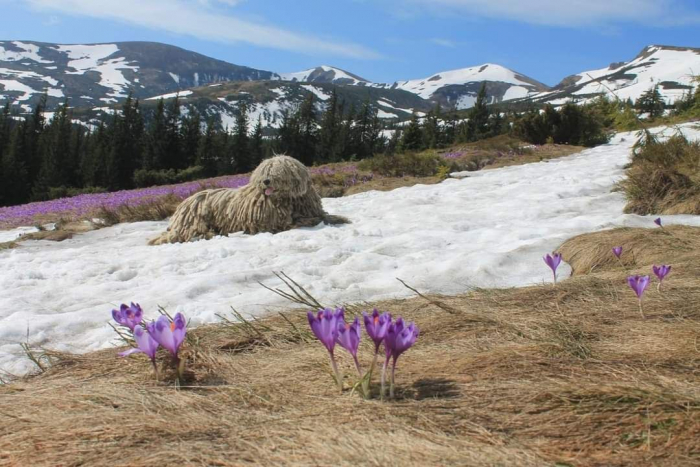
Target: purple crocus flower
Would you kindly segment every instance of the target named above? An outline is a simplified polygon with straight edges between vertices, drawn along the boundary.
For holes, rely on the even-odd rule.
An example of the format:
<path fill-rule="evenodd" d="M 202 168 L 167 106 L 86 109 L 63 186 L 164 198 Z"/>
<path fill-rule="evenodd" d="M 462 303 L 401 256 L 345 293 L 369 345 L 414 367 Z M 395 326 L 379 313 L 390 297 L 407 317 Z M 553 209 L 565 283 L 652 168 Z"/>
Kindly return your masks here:
<path fill-rule="evenodd" d="M 655 218 L 654 223 L 660 227 L 663 227 L 662 224 L 661 218 L 660 217 L 656 219 Z"/>
<path fill-rule="evenodd" d="M 396 364 L 400 355 L 411 347 L 417 340 L 419 333 L 418 327 L 412 322 L 406 327 L 403 319 L 400 316 L 396 321 L 389 326 L 384 342 L 386 358 L 383 369 L 382 378 L 382 397 L 384 392 L 385 373 L 391 358 L 392 362 L 392 370 L 390 388 L 390 397 L 394 398 L 394 379 Z"/>
<path fill-rule="evenodd" d="M 375 353 L 377 353 L 379 348 L 385 337 L 388 329 L 391 323 L 391 315 L 386 312 L 380 314 L 378 310 L 375 308 L 370 316 L 365 312 L 362 313 L 366 332 L 375 344 Z"/>
<path fill-rule="evenodd" d="M 185 338 L 187 330 L 186 327 L 186 321 L 182 313 L 177 313 L 171 322 L 167 316 L 161 315 L 155 322 L 147 323 L 147 329 L 152 338 L 167 350 L 177 359 L 179 349 Z"/>
<path fill-rule="evenodd" d="M 616 247 L 613 247 L 612 250 L 615 256 L 619 259 L 621 258 L 621 255 L 623 250 L 624 249 L 620 246 Z"/>
<path fill-rule="evenodd" d="M 349 324 L 343 321 L 338 321 L 338 333 L 337 342 L 352 355 L 359 375 L 362 376 L 362 374 L 357 356 L 358 349 L 361 338 L 361 328 L 359 318 L 355 317 L 353 323 Z"/>
<path fill-rule="evenodd" d="M 671 266 L 669 265 L 663 265 L 659 266 L 653 265 L 652 269 L 654 273 L 659 280 L 659 284 L 657 289 L 660 290 L 661 283 L 662 283 L 666 275 L 670 274 Z"/>
<path fill-rule="evenodd" d="M 556 271 L 560 263 L 561 263 L 562 257 L 560 253 L 556 253 L 552 255 L 546 254 L 543 258 L 546 264 L 552 269 L 554 280 L 554 284 L 556 284 Z"/>
<path fill-rule="evenodd" d="M 132 302 L 130 306 L 123 304 L 121 305 L 119 310 L 115 309 L 112 310 L 112 315 L 114 320 L 121 325 L 129 328 L 134 333 L 136 326 L 142 322 L 143 316 L 143 311 L 139 305 Z"/>
<path fill-rule="evenodd" d="M 649 284 L 650 276 L 642 276 L 637 275 L 633 276 L 629 276 L 627 280 L 629 285 L 638 297 L 639 307 L 640 313 L 644 319 L 645 316 L 643 312 L 642 303 L 642 298 L 645 291 Z"/>
<path fill-rule="evenodd" d="M 158 378 L 158 371 L 155 359 L 156 353 L 159 347 L 158 342 L 152 338 L 152 336 L 140 325 L 133 330 L 134 338 L 138 347 L 119 353 L 120 356 L 125 357 L 137 353 L 144 353 L 151 361 L 155 371 L 156 379 Z"/>
<path fill-rule="evenodd" d="M 344 310 L 341 308 L 334 311 L 329 308 L 320 311 L 315 315 L 311 310 L 307 314 L 309 323 L 314 334 L 327 349 L 330 354 L 333 354 L 338 335 L 338 325 L 339 321 L 344 321 Z"/>
<path fill-rule="evenodd" d="M 125 357 L 132 354 L 139 353 L 144 353 L 153 361 L 155 361 L 156 352 L 159 346 L 158 342 L 141 326 L 137 326 L 134 330 L 134 338 L 138 347 L 119 353 L 120 356 Z"/>
<path fill-rule="evenodd" d="M 311 328 L 314 334 L 328 350 L 331 361 L 331 365 L 335 375 L 336 381 L 341 392 L 343 388 L 343 381 L 334 357 L 334 350 L 339 332 L 339 324 L 344 323 L 344 309 L 340 308 L 334 311 L 329 308 L 323 310 L 319 310 L 315 315 L 311 310 L 307 314 L 308 320 Z"/>

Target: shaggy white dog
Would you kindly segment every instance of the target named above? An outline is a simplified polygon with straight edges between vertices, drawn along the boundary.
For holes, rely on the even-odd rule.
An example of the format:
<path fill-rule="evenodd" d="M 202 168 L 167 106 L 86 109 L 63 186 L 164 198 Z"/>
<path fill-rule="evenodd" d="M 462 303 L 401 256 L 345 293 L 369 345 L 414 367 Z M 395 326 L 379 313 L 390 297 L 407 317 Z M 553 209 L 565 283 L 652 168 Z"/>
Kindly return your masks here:
<path fill-rule="evenodd" d="M 206 190 L 196 193 L 183 201 L 172 216 L 167 231 L 148 243 L 152 245 L 192 241 L 241 231 L 247 234 L 255 234 L 261 232 L 278 232 L 302 226 L 312 226 L 322 222 L 329 224 L 337 224 L 350 222 L 343 217 L 329 215 L 323 211 L 320 197 L 313 186 L 308 169 L 299 161 L 289 156 L 281 155 L 263 161 L 252 174 L 249 184 L 239 189 L 231 189 L 225 188 Z"/>

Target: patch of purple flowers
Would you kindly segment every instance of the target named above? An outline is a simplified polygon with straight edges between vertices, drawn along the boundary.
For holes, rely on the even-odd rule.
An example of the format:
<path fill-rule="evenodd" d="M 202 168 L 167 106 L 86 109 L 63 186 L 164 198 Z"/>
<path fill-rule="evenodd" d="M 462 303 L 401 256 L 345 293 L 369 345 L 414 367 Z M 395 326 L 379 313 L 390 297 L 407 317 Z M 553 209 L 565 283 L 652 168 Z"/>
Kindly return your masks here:
<path fill-rule="evenodd" d="M 110 209 L 115 209 L 125 205 L 136 206 L 153 201 L 171 195 L 183 199 L 205 186 L 212 186 L 230 188 L 239 188 L 249 183 L 249 177 L 242 174 L 180 184 L 104 193 L 84 194 L 73 197 L 0 208 L 0 228 L 11 228 L 34 224 L 36 218 L 49 215 L 58 215 L 71 220 L 76 220 L 86 216 L 102 207 Z"/>

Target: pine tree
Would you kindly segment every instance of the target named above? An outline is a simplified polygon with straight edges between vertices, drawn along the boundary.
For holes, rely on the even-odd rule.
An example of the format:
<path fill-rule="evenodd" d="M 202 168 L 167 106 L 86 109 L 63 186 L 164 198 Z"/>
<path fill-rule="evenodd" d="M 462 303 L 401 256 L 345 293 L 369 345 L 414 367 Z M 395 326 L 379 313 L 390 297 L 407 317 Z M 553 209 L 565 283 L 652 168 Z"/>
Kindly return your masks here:
<path fill-rule="evenodd" d="M 215 120 L 211 118 L 207 121 L 205 135 L 200 139 L 200 143 L 197 154 L 196 165 L 203 167 L 205 177 L 212 177 L 218 174 L 217 166 L 219 153 L 217 131 Z"/>
<path fill-rule="evenodd" d="M 646 113 L 653 119 L 663 115 L 665 107 L 665 102 L 658 89 L 658 86 L 654 86 L 653 88 L 647 91 L 640 96 L 636 104 L 637 108 L 640 113 Z"/>
<path fill-rule="evenodd" d="M 440 105 L 438 104 L 435 109 L 431 110 L 426 116 L 423 125 L 423 147 L 433 149 L 440 147 L 442 139 L 441 129 L 440 125 L 441 109 Z"/>
<path fill-rule="evenodd" d="M 201 117 L 197 109 L 191 108 L 187 116 L 183 117 L 181 128 L 181 143 L 182 165 L 179 167 L 183 169 L 192 166 L 196 163 L 197 155 L 201 137 Z"/>
<path fill-rule="evenodd" d="M 183 161 L 183 154 L 181 145 L 180 130 L 179 126 L 181 113 L 180 108 L 179 95 L 173 99 L 168 107 L 166 114 L 166 140 L 165 144 L 166 150 L 166 157 L 163 164 L 164 168 L 168 169 L 173 168 L 175 169 L 182 168 L 186 165 Z"/>
<path fill-rule="evenodd" d="M 29 198 L 29 186 L 26 166 L 23 158 L 26 153 L 27 134 L 29 130 L 29 121 L 24 121 L 16 126 L 12 132 L 9 145 L 0 162 L 3 177 L 0 181 L 0 191 L 4 205 L 14 205 L 27 202 Z"/>
<path fill-rule="evenodd" d="M 164 168 L 165 162 L 167 158 L 167 142 L 168 136 L 167 129 L 167 125 L 164 100 L 161 98 L 158 102 L 153 118 L 150 124 L 146 138 L 147 140 L 147 145 L 142 166 L 147 170 L 156 170 Z"/>
<path fill-rule="evenodd" d="M 479 90 L 475 104 L 469 112 L 468 120 L 470 135 L 472 141 L 483 139 L 489 136 L 489 121 L 490 113 L 487 104 L 487 100 L 486 83 L 482 83 L 480 90 Z"/>
<path fill-rule="evenodd" d="M 342 122 L 342 112 L 340 112 L 337 93 L 336 89 L 334 88 L 328 101 L 326 109 L 321 120 L 321 125 L 319 133 L 319 147 L 318 151 L 319 159 L 324 162 L 332 162 L 340 160 L 340 148 L 338 144 Z"/>
<path fill-rule="evenodd" d="M 249 149 L 248 124 L 247 107 L 244 102 L 240 102 L 238 106 L 238 113 L 236 119 L 236 126 L 233 133 L 231 147 L 231 158 L 234 162 L 234 167 L 238 173 L 246 173 L 252 171 L 254 167 L 250 156 Z"/>
<path fill-rule="evenodd" d="M 47 130 L 42 134 L 41 143 L 41 166 L 39 174 L 32 188 L 32 198 L 36 200 L 48 199 L 50 188 L 67 187 L 72 174 L 69 173 L 70 167 L 68 159 L 70 155 L 72 125 L 71 116 L 68 112 L 68 103 L 66 102 L 57 109 Z"/>
<path fill-rule="evenodd" d="M 293 155 L 306 165 L 311 166 L 316 160 L 316 152 L 318 137 L 314 94 L 310 93 L 299 108 L 299 144 L 298 153 Z"/>
<path fill-rule="evenodd" d="M 414 113 L 411 119 L 403 134 L 401 141 L 401 149 L 405 151 L 419 150 L 422 149 L 423 142 L 422 131 L 416 115 Z"/>
<path fill-rule="evenodd" d="M 253 132 L 250 138 L 249 145 L 250 145 L 249 150 L 251 165 L 253 168 L 257 167 L 264 158 L 265 154 L 262 121 L 261 117 L 259 117 Z"/>
<path fill-rule="evenodd" d="M 133 187 L 133 180 L 134 172 L 141 166 L 142 140 L 144 130 L 142 117 L 139 112 L 138 101 L 133 101 L 130 93 L 123 105 L 120 113 L 115 113 L 111 126 L 111 142 L 109 154 L 105 161 L 105 171 L 107 179 L 107 186 L 111 189 L 123 189 Z"/>

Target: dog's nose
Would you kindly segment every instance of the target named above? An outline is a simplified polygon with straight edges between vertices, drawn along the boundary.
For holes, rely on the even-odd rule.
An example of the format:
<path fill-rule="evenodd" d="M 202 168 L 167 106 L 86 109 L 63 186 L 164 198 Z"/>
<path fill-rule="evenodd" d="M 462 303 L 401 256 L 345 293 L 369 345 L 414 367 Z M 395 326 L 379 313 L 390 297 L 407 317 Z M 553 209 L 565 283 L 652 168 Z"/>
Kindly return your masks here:
<path fill-rule="evenodd" d="M 262 182 L 267 186 L 269 186 L 271 182 L 269 179 L 266 179 Z"/>

